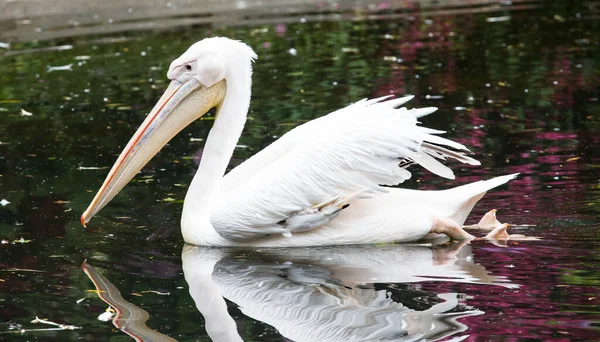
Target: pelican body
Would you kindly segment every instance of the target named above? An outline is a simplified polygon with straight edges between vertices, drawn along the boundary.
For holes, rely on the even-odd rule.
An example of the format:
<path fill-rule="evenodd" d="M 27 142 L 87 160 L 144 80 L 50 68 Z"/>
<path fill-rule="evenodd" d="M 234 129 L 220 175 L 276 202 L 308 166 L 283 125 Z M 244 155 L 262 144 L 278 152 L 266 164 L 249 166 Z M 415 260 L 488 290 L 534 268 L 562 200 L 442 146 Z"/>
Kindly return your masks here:
<path fill-rule="evenodd" d="M 444 191 L 414 191 L 387 187 L 404 182 L 411 177 L 408 166 L 417 164 L 442 177 L 453 179 L 454 173 L 439 161 L 450 158 L 472 165 L 480 163 L 467 155 L 466 146 L 438 136 L 444 132 L 420 126 L 417 119 L 436 111 L 433 107 L 409 110 L 401 105 L 411 100 L 411 96 L 394 99 L 382 98 L 360 101 L 297 127 L 225 175 L 225 171 L 245 124 L 251 97 L 252 62 L 258 57 L 248 45 L 227 38 L 215 37 L 199 41 L 171 63 L 167 76 L 171 81 L 163 95 L 121 153 L 95 197 L 81 218 L 83 226 L 120 191 L 139 171 L 173 136 L 216 106 L 216 119 L 206 141 L 202 160 L 185 197 L 181 226 L 183 238 L 189 244 L 215 246 L 269 246 L 278 247 L 378 243 L 420 240 L 430 233 L 442 233 L 452 237 L 468 237 L 460 227 L 475 204 L 488 190 L 510 180 L 514 175 L 499 177 Z"/>

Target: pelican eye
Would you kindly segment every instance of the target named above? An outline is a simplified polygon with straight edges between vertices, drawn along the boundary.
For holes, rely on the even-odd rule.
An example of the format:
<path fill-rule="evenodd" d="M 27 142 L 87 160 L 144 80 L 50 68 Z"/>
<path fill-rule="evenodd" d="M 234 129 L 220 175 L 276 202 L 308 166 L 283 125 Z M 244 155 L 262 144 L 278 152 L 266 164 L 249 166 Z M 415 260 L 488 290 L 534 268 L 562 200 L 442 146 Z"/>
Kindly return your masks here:
<path fill-rule="evenodd" d="M 185 67 L 188 71 L 191 71 L 192 70 L 192 66 L 190 64 L 186 64 Z"/>

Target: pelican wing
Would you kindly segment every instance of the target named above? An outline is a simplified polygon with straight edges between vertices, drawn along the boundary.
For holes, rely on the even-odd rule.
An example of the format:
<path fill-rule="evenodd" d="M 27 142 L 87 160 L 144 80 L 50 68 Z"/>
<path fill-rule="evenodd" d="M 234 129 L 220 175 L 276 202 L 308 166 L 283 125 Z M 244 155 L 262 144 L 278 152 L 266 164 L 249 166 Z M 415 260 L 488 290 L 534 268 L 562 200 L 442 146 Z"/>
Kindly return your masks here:
<path fill-rule="evenodd" d="M 453 172 L 437 160 L 450 157 L 472 165 L 480 165 L 477 161 L 465 155 L 467 148 L 461 144 L 436 136 L 443 132 L 419 126 L 417 118 L 434 112 L 436 108 L 407 109 L 399 107 L 413 97 L 406 97 L 390 100 L 383 98 L 360 101 L 330 114 L 297 127 L 226 175 L 223 181 L 223 196 L 211 211 L 211 221 L 216 231 L 225 238 L 236 240 L 245 240 L 272 234 L 282 234 L 289 237 L 294 232 L 307 231 L 321 226 L 331 221 L 357 197 L 364 198 L 387 192 L 385 185 L 396 185 L 410 178 L 412 174 L 405 168 L 414 162 L 443 177 L 453 179 Z"/>

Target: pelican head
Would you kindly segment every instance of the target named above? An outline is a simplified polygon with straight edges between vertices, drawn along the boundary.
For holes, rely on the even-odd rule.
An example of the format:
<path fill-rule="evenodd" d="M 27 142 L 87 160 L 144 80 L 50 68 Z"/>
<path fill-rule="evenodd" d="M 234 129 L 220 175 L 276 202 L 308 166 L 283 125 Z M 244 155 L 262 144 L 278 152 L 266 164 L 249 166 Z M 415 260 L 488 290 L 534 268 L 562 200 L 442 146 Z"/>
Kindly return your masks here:
<path fill-rule="evenodd" d="M 240 64 L 248 73 L 248 79 L 251 71 L 250 64 L 256 56 L 253 50 L 247 45 L 241 42 L 219 37 L 203 39 L 194 44 L 170 65 L 167 76 L 171 81 L 164 93 L 119 156 L 93 200 L 81 217 L 81 222 L 85 226 L 95 214 L 111 200 L 167 142 L 185 127 L 208 112 L 211 108 L 216 107 L 218 114 L 227 92 L 227 80 L 240 70 Z"/>

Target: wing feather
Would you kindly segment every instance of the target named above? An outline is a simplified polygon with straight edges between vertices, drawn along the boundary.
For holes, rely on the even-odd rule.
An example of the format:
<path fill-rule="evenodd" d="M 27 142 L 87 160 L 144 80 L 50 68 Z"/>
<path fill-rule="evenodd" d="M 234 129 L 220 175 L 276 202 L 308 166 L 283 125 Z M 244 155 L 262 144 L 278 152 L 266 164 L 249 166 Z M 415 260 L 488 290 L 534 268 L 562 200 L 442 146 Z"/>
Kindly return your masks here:
<path fill-rule="evenodd" d="M 471 164 L 478 163 L 473 159 L 466 156 L 467 148 L 463 145 L 435 135 L 443 132 L 419 126 L 416 118 L 432 113 L 436 108 L 407 109 L 398 107 L 413 97 L 386 100 L 388 96 L 376 99 L 364 100 L 304 124 L 293 129 L 271 145 L 230 172 L 223 180 L 223 197 L 215 204 L 211 213 L 211 221 L 216 230 L 224 237 L 232 239 L 249 239 L 276 233 L 285 234 L 289 233 L 280 223 L 296 213 L 337 196 L 347 197 L 361 192 L 361 198 L 388 192 L 382 185 L 395 185 L 403 182 L 411 177 L 411 173 L 399 165 L 418 163 L 430 171 L 444 177 L 453 179 L 454 175 L 450 169 L 436 160 L 450 157 Z M 447 146 L 459 151 L 450 150 L 439 145 Z"/>

